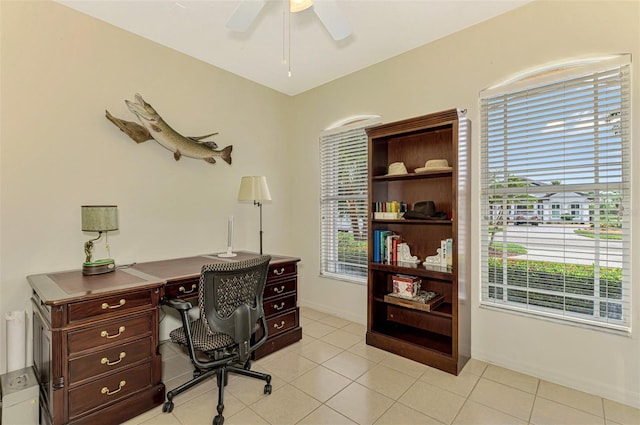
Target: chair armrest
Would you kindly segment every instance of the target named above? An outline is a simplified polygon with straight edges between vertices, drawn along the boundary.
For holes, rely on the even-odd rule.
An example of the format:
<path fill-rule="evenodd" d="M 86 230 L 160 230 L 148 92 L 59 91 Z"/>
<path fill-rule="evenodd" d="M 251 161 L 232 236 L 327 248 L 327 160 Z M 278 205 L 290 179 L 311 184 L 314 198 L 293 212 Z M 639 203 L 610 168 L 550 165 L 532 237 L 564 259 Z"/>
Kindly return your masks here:
<path fill-rule="evenodd" d="M 191 309 L 192 307 L 191 303 L 178 298 L 165 298 L 162 302 L 163 304 L 173 308 L 180 311 L 187 311 Z"/>

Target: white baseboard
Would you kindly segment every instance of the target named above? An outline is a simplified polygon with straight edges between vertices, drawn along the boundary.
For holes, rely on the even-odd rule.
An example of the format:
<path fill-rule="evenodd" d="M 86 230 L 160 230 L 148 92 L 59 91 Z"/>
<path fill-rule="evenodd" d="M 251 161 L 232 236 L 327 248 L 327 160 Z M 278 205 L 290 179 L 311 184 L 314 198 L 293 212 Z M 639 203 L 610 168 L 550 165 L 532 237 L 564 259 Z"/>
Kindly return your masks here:
<path fill-rule="evenodd" d="M 528 375 L 559 385 L 568 387 L 636 408 L 640 408 L 640 393 L 625 390 L 619 387 L 610 385 L 597 381 L 588 379 L 588 377 L 574 375 L 556 371 L 542 370 L 536 363 L 526 363 L 515 361 L 511 358 L 488 357 L 485 353 L 473 351 L 472 358 Z"/>
<path fill-rule="evenodd" d="M 316 304 L 300 300 L 298 306 L 310 308 L 323 313 L 330 314 L 334 316 L 348 320 L 356 323 L 361 324 L 366 326 L 366 316 L 362 317 L 352 312 L 342 310 L 338 310 L 325 305 Z"/>

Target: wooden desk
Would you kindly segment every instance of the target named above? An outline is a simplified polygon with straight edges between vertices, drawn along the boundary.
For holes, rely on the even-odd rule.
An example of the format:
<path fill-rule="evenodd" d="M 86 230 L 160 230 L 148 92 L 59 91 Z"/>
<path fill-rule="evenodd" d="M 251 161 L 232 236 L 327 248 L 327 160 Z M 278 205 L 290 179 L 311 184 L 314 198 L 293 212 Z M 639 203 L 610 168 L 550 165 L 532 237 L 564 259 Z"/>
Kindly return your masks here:
<path fill-rule="evenodd" d="M 27 276 L 33 291 L 33 348 L 34 364 L 40 385 L 41 424 L 117 424 L 134 417 L 164 402 L 165 388 L 161 380 L 162 361 L 159 352 L 159 306 L 163 296 L 188 298 L 197 297 L 199 276 L 202 265 L 224 261 L 235 261 L 255 257 L 254 253 L 240 252 L 236 258 L 224 258 L 208 255 L 143 263 L 103 275 L 83 276 L 80 270 Z M 301 339 L 297 301 L 297 258 L 273 255 L 269 268 L 269 275 L 264 296 L 264 306 L 270 338 L 255 354 L 259 358 Z"/>
<path fill-rule="evenodd" d="M 299 324 L 299 309 L 297 305 L 297 264 L 300 258 L 281 256 L 270 254 L 272 258 L 269 265 L 267 281 L 264 293 L 264 308 L 268 330 L 268 339 L 255 353 L 255 359 L 261 358 L 269 354 L 295 342 L 302 338 L 302 330 Z M 170 298 L 178 297 L 185 299 L 196 298 L 198 294 L 198 284 L 202 265 L 220 262 L 238 261 L 257 257 L 256 253 L 239 251 L 237 257 L 227 258 L 218 257 L 214 254 L 136 264 L 133 268 L 144 273 L 163 279 L 166 283 L 164 287 L 164 296 Z"/>

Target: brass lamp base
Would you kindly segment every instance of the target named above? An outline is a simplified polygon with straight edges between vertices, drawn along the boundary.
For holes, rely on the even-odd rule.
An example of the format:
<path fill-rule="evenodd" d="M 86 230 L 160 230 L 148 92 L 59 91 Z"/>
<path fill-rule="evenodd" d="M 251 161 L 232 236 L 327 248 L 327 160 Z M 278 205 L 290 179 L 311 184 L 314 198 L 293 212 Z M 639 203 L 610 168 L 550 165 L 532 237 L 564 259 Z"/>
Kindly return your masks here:
<path fill-rule="evenodd" d="M 115 263 L 113 259 L 102 259 L 91 262 L 87 262 L 83 263 L 82 272 L 83 275 L 94 275 L 108 273 L 116 270 Z"/>

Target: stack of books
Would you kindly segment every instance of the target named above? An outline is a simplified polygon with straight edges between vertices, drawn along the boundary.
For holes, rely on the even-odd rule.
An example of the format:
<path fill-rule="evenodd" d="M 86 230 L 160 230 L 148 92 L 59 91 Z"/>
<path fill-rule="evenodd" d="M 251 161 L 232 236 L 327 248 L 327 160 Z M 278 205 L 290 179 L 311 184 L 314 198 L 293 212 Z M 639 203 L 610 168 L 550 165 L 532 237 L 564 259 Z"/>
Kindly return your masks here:
<path fill-rule="evenodd" d="M 374 230 L 373 240 L 374 244 L 373 261 L 377 263 L 385 263 L 390 264 L 398 261 L 397 252 L 397 246 L 401 241 L 401 237 L 388 230 Z"/>
<path fill-rule="evenodd" d="M 376 202 L 372 204 L 373 218 L 376 219 L 400 219 L 407 210 L 407 204 L 403 202 L 395 201 L 389 202 Z"/>

